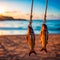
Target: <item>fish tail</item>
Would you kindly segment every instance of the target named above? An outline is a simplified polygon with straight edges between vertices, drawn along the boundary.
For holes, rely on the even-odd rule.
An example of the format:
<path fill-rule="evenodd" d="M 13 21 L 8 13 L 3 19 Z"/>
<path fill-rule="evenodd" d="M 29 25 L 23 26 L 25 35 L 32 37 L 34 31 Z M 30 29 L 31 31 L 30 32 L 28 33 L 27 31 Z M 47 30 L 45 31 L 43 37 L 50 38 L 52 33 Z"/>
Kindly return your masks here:
<path fill-rule="evenodd" d="M 40 51 L 44 51 L 43 50 L 47 53 L 47 49 L 42 48 Z"/>
<path fill-rule="evenodd" d="M 47 54 L 47 49 L 45 49 L 44 50 Z"/>
<path fill-rule="evenodd" d="M 29 57 L 33 52 L 36 56 L 37 54 L 34 50 L 29 52 Z"/>

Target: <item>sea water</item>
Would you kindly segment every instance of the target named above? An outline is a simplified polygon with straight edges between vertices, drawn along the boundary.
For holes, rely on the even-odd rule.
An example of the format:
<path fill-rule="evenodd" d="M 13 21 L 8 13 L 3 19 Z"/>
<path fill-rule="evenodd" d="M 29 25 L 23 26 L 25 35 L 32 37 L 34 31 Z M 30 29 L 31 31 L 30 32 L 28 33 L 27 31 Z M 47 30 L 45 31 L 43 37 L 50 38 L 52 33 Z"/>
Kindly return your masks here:
<path fill-rule="evenodd" d="M 7 20 L 9 21 L 5 20 L 7 21 L 0 21 L 0 35 L 23 35 L 27 34 L 28 27 L 29 21 L 30 20 L 22 20 L 18 21 L 14 20 L 16 21 L 10 20 L 12 21 Z M 48 20 L 47 19 L 46 24 L 48 28 L 48 32 L 51 34 L 60 34 L 60 20 Z M 33 20 L 32 22 L 32 26 L 34 30 L 35 34 L 39 34 L 40 33 L 43 22 L 43 20 Z"/>

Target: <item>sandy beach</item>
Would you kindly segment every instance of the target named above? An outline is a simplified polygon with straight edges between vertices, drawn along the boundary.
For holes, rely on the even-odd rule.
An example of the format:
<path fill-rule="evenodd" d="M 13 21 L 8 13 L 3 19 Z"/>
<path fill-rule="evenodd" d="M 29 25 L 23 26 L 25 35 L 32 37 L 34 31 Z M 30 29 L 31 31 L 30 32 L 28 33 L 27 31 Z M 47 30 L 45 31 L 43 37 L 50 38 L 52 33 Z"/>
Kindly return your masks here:
<path fill-rule="evenodd" d="M 0 60 L 60 60 L 60 34 L 49 34 L 49 38 L 48 42 L 47 47 L 48 52 L 46 54 L 43 50 L 42 52 L 40 51 L 41 47 L 40 39 L 39 35 L 36 35 L 36 39 L 35 44 L 36 42 L 35 49 L 35 50 L 37 54 L 37 56 L 33 54 L 30 56 L 28 55 L 30 50 L 29 49 L 28 44 L 27 46 L 26 35 L 9 35 L 1 36 L 0 34 Z"/>

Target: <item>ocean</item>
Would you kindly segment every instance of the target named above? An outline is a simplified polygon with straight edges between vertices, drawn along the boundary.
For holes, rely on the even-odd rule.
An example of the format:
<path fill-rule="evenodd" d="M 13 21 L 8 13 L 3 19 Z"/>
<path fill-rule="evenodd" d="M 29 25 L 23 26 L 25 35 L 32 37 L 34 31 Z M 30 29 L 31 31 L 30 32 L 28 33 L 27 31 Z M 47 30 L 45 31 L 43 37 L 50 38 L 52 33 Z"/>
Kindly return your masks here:
<path fill-rule="evenodd" d="M 13 21 L 14 20 L 9 21 L 5 20 L 7 21 L 0 21 L 0 35 L 23 35 L 27 34 L 28 24 L 29 24 L 29 20 L 25 20 L 15 21 L 17 20 Z M 60 20 L 47 20 L 46 22 L 46 26 L 47 24 L 49 34 L 60 34 Z M 42 23 L 43 25 L 43 20 L 33 20 L 32 22 L 32 26 L 34 30 L 35 34 L 40 34 Z"/>

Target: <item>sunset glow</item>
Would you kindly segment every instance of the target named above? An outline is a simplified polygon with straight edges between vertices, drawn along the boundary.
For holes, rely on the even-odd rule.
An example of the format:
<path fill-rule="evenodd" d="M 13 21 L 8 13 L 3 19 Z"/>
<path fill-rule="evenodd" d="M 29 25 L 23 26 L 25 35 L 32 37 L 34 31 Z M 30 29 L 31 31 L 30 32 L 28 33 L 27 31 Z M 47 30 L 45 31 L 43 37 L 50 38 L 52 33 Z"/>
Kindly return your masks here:
<path fill-rule="evenodd" d="M 4 14 L 6 11 L 4 7 L 0 7 L 0 14 Z"/>
<path fill-rule="evenodd" d="M 29 19 L 30 14 L 31 4 L 32 0 L 0 0 L 0 14 L 2 14 L 6 16 L 11 16 L 15 18 L 18 18 Z M 60 19 L 60 13 L 59 13 L 60 11 L 59 8 L 60 10 L 59 3 L 58 1 L 60 0 L 56 1 L 58 0 L 49 0 L 48 7 L 47 15 L 47 19 Z M 33 13 L 33 19 L 43 19 L 44 15 L 45 8 L 46 2 L 45 0 L 34 0 L 34 4 Z"/>

